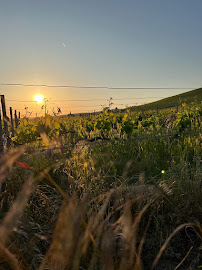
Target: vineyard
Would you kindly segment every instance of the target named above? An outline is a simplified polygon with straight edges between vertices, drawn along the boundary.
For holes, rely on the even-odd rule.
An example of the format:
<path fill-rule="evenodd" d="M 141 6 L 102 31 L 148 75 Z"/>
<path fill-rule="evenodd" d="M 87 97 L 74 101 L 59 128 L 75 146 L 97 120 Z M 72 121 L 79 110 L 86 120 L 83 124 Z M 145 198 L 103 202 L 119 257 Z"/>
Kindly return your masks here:
<path fill-rule="evenodd" d="M 0 269 L 79 269 L 129 270 L 154 269 L 164 270 L 179 269 L 193 270 L 200 268 L 200 247 L 201 243 L 202 199 L 201 185 L 202 171 L 202 104 L 183 105 L 179 111 L 173 109 L 154 111 L 134 111 L 129 109 L 116 114 L 105 108 L 101 114 L 70 117 L 48 116 L 34 119 L 23 117 L 12 135 L 12 126 L 8 120 L 9 138 L 4 138 L 4 153 L 2 157 L 0 173 L 1 189 L 1 198 L 0 213 L 1 217 L 0 234 L 1 241 L 0 250 Z"/>

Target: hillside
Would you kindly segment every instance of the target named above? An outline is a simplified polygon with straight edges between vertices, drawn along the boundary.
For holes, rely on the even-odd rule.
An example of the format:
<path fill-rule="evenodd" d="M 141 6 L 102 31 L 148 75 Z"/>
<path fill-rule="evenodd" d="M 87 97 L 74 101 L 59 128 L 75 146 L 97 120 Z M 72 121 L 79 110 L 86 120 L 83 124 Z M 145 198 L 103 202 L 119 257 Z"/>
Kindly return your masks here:
<path fill-rule="evenodd" d="M 200 103 L 202 100 L 202 88 L 200 88 L 198 89 L 192 90 L 185 93 L 184 93 L 166 98 L 161 100 L 146 104 L 145 105 L 137 106 L 132 107 L 133 110 L 151 110 L 162 109 L 172 107 L 177 107 L 178 104 L 179 106 L 183 103 L 190 104 L 191 102 L 195 102 Z"/>

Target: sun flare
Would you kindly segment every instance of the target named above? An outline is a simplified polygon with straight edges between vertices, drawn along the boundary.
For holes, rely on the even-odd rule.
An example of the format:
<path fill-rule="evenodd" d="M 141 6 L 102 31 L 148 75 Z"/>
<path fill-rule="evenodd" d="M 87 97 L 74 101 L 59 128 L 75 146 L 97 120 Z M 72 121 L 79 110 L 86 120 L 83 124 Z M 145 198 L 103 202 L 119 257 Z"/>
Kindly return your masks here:
<path fill-rule="evenodd" d="M 38 95 L 35 96 L 35 101 L 39 102 L 39 103 L 43 101 L 44 99 L 44 97 L 43 96 L 38 94 Z"/>

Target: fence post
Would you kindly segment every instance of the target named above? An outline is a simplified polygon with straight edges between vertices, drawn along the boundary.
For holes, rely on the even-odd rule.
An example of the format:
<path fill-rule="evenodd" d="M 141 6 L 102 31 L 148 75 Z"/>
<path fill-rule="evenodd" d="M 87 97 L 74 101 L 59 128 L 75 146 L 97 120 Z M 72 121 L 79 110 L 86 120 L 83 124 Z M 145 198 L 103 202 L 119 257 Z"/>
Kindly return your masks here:
<path fill-rule="evenodd" d="M 8 129 L 7 118 L 8 120 L 6 113 L 5 99 L 4 95 L 1 95 L 1 99 L 2 111 L 3 115 L 4 129 L 5 136 L 8 137 L 9 133 L 8 135 Z"/>
<path fill-rule="evenodd" d="M 10 117 L 11 125 L 12 137 L 14 137 L 14 127 L 13 116 L 12 107 L 10 107 Z"/>
<path fill-rule="evenodd" d="M 14 114 L 15 120 L 15 128 L 19 127 L 18 126 L 18 120 L 17 115 L 17 111 L 16 109 Z"/>
<path fill-rule="evenodd" d="M 20 116 L 20 110 L 19 112 L 19 117 L 18 117 L 20 121 L 21 114 Z"/>
<path fill-rule="evenodd" d="M 4 151 L 3 146 L 3 135 L 2 124 L 1 109 L 0 110 L 0 154 L 3 153 L 3 149 Z"/>

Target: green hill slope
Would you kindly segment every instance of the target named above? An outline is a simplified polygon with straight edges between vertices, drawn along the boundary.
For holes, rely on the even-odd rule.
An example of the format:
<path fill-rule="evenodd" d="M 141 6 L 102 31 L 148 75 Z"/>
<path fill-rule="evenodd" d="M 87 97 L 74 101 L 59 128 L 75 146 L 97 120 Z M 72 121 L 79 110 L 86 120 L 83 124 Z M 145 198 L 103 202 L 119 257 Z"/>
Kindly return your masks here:
<path fill-rule="evenodd" d="M 132 107 L 132 110 L 151 110 L 162 109 L 172 107 L 177 107 L 177 105 L 179 106 L 183 103 L 190 104 L 191 102 L 195 102 L 200 103 L 202 100 L 202 88 L 201 88 L 194 90 L 190 91 L 177 95 L 173 96 L 157 101 L 143 105 L 139 106 L 136 106 Z"/>

